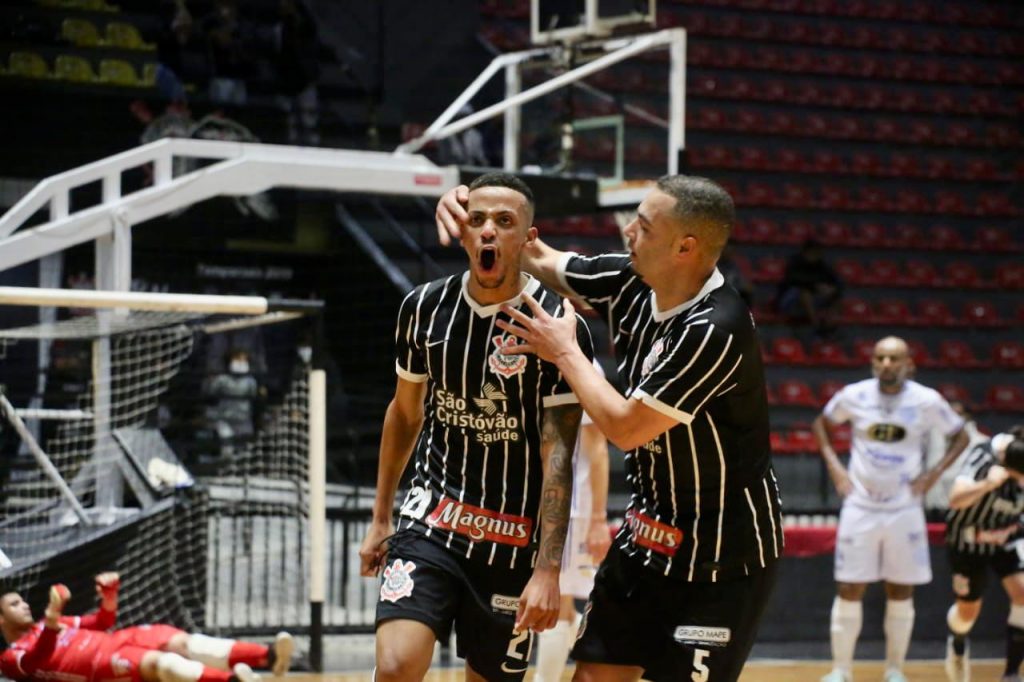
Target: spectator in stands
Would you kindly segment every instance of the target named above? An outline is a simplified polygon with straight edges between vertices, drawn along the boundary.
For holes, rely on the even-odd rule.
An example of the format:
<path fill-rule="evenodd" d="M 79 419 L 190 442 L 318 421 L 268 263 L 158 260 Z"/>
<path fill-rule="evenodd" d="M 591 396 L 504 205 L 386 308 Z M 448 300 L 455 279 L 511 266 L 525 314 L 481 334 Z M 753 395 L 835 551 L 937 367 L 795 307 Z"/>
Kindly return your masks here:
<path fill-rule="evenodd" d="M 209 84 L 208 93 L 211 100 L 221 104 L 244 105 L 248 98 L 246 81 L 253 75 L 253 56 L 250 52 L 246 33 L 247 28 L 240 14 L 237 0 L 215 0 L 213 11 L 203 19 L 203 32 L 206 37 L 212 74 Z"/>
<path fill-rule="evenodd" d="M 318 55 L 319 45 L 315 21 L 302 0 L 279 0 L 278 19 L 275 25 L 275 64 L 281 100 L 287 115 L 288 141 L 292 144 L 317 145 L 321 142 L 318 129 L 319 109 L 317 82 L 320 68 Z"/>
<path fill-rule="evenodd" d="M 779 312 L 786 317 L 790 324 L 799 325 L 808 324 L 820 335 L 828 335 L 836 329 L 833 315 L 842 295 L 843 284 L 836 272 L 823 258 L 820 244 L 815 239 L 808 239 L 802 245 L 799 251 L 791 257 L 786 266 L 782 280 L 778 287 L 776 305 Z"/>
<path fill-rule="evenodd" d="M 175 12 L 169 24 L 157 37 L 157 53 L 158 63 L 156 79 L 156 86 L 162 95 L 172 102 L 181 103 L 187 101 L 186 83 L 205 85 L 209 78 L 209 65 L 204 37 L 195 28 L 193 18 L 183 0 L 178 0 L 175 5 Z"/>
<path fill-rule="evenodd" d="M 991 568 L 1000 579 L 1011 601 L 1007 630 L 1004 682 L 1020 682 L 1019 670 L 1024 657 L 1024 556 L 1020 551 L 1024 538 L 1024 527 L 1020 522 L 1024 502 L 1024 426 L 1015 426 L 1006 433 L 1001 433 L 978 444 L 970 450 L 952 488 L 947 519 L 946 542 L 952 574 L 952 587 L 956 600 L 947 615 L 948 635 L 945 668 L 950 682 L 967 682 L 970 678 L 968 636 L 981 611 L 981 598 L 987 582 L 987 569 Z"/>
<path fill-rule="evenodd" d="M 215 432 L 220 445 L 220 456 L 232 456 L 255 435 L 257 404 L 264 392 L 251 370 L 248 352 L 240 348 L 234 348 L 228 353 L 227 371 L 209 378 L 204 384 L 202 393 L 211 402 L 206 411 L 207 422 Z"/>
<path fill-rule="evenodd" d="M 914 612 L 912 597 L 914 586 L 932 581 L 926 526 L 921 497 L 967 446 L 968 438 L 963 429 L 963 418 L 957 415 L 938 392 L 908 379 L 913 367 L 905 340 L 889 336 L 875 343 L 871 366 L 874 377 L 842 387 L 811 425 L 829 472 L 842 501 L 835 553 L 836 596 L 831 613 L 833 669 L 821 682 L 851 682 L 854 649 L 862 625 L 862 600 L 868 584 L 884 580 L 887 599 L 885 618 L 886 648 L 885 682 L 907 682 L 902 670 L 913 626 Z M 829 429 L 850 421 L 853 435 L 849 470 L 842 464 L 830 441 Z M 939 430 L 950 439 L 945 455 L 935 467 L 926 470 L 922 451 L 931 430 Z"/>
<path fill-rule="evenodd" d="M 0 657 L 0 673 L 18 682 L 64 680 L 99 682 L 118 680 L 129 682 L 258 682 L 261 677 L 253 672 L 252 667 L 270 668 L 275 676 L 287 674 L 294 648 L 294 639 L 286 632 L 279 633 L 273 646 L 187 633 L 169 625 L 154 624 L 109 631 L 116 621 L 120 581 L 117 573 L 107 572 L 96 575 L 95 582 L 101 608 L 83 616 L 64 616 L 62 612 L 71 595 L 66 586 L 58 584 L 51 586 L 44 620 L 35 622 L 28 605 L 17 592 L 0 590 L 0 631 L 9 646 Z"/>

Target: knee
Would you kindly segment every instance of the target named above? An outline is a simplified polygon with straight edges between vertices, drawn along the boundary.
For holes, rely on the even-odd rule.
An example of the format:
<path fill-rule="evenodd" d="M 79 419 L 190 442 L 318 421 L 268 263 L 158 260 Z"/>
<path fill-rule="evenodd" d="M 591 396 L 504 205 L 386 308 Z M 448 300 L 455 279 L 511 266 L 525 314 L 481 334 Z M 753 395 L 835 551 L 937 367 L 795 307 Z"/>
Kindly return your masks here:
<path fill-rule="evenodd" d="M 374 682 L 409 682 L 421 680 L 426 675 L 426 670 L 416 670 L 416 662 L 404 654 L 400 648 L 388 647 L 378 647 L 376 658 L 376 667 L 374 673 Z"/>
<path fill-rule="evenodd" d="M 188 656 L 187 646 L 190 635 L 184 632 L 180 632 L 171 637 L 162 648 L 163 651 L 175 653 L 187 658 Z"/>
<path fill-rule="evenodd" d="M 837 594 L 839 598 L 848 601 L 861 601 L 865 591 L 865 586 L 861 584 L 843 583 L 837 583 Z"/>

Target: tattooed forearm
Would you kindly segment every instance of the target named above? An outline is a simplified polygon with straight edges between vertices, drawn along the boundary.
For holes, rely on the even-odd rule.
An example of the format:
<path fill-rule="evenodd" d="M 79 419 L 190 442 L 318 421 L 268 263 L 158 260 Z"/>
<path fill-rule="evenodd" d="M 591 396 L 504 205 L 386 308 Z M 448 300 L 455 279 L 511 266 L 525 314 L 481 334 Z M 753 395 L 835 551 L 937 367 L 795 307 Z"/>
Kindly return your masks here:
<path fill-rule="evenodd" d="M 545 410 L 542 437 L 542 455 L 545 461 L 544 477 L 540 510 L 541 535 L 538 567 L 560 567 L 568 527 L 572 486 L 572 456 L 582 414 L 581 408 L 577 405 L 564 405 Z"/>

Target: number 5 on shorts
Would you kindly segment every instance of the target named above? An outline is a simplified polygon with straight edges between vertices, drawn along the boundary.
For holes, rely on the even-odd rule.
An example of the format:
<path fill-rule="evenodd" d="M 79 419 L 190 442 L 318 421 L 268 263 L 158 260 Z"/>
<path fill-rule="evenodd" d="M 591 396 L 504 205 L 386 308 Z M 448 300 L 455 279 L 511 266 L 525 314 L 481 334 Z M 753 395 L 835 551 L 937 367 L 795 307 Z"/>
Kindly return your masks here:
<path fill-rule="evenodd" d="M 707 665 L 703 662 L 706 657 L 710 655 L 710 651 L 703 649 L 695 649 L 693 662 L 694 672 L 690 673 L 692 682 L 708 682 L 710 671 Z"/>

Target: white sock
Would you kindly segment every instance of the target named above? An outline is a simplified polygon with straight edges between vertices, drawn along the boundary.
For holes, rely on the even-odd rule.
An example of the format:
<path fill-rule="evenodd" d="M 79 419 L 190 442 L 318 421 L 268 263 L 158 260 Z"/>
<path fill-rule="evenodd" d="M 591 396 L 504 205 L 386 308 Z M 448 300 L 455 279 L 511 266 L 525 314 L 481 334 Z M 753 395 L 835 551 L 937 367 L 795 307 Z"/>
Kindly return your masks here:
<path fill-rule="evenodd" d="M 862 626 L 862 603 L 858 601 L 850 601 L 842 599 L 837 596 L 834 601 L 831 612 L 830 629 L 833 660 L 834 668 L 839 670 L 849 677 L 852 673 L 853 658 L 855 646 Z"/>
<path fill-rule="evenodd" d="M 235 641 L 231 639 L 218 638 L 200 634 L 193 634 L 188 637 L 186 648 L 189 658 L 212 668 L 226 671 L 230 669 L 229 662 L 229 656 Z"/>
<path fill-rule="evenodd" d="M 157 676 L 160 682 L 197 682 L 203 674 L 204 665 L 197 661 L 187 659 L 175 653 L 163 652 L 157 660 Z"/>
<path fill-rule="evenodd" d="M 911 637 L 915 613 L 912 599 L 898 600 L 888 599 L 884 622 L 884 630 L 886 638 L 886 670 L 901 670 L 905 660 Z"/>
<path fill-rule="evenodd" d="M 536 669 L 533 682 L 559 682 L 567 664 L 568 655 L 574 639 L 576 623 L 560 619 L 554 627 L 538 634 L 538 649 Z"/>

